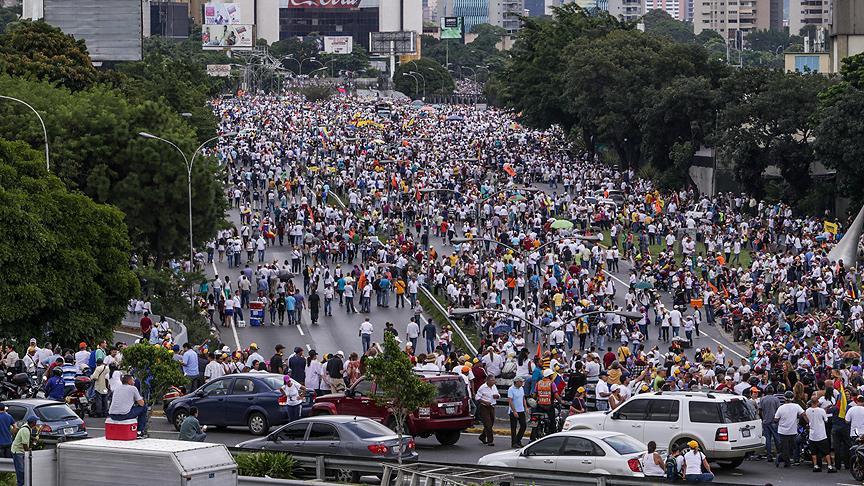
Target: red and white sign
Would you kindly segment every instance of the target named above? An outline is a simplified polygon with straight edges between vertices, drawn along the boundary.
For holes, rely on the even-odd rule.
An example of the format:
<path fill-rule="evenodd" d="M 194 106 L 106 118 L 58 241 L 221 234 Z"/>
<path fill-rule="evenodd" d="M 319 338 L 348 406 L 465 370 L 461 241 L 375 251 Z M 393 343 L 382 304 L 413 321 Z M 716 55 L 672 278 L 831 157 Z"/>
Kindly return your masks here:
<path fill-rule="evenodd" d="M 280 0 L 280 8 L 339 8 L 341 9 L 354 8 L 359 7 L 361 0 Z"/>

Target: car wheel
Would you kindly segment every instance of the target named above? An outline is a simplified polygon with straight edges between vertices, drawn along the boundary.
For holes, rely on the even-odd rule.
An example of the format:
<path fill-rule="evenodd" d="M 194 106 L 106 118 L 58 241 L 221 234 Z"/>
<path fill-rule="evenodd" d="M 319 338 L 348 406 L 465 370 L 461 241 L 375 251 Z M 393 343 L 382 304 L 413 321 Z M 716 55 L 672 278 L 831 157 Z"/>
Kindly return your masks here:
<path fill-rule="evenodd" d="M 258 436 L 266 435 L 269 429 L 269 424 L 268 424 L 266 416 L 259 412 L 253 412 L 249 417 L 247 422 L 250 432 L 254 435 L 260 435 Z"/>
<path fill-rule="evenodd" d="M 744 458 L 743 457 L 730 460 L 717 461 L 717 464 L 723 469 L 733 469 L 738 467 L 744 462 Z"/>
<path fill-rule="evenodd" d="M 434 432 L 437 441 L 442 445 L 448 446 L 456 444 L 460 438 L 461 432 L 460 430 L 446 430 Z"/>
<path fill-rule="evenodd" d="M 689 441 L 694 440 L 696 440 L 694 438 L 684 437 L 686 438 L 681 438 L 674 442 L 673 446 L 677 448 L 677 450 L 681 451 L 685 451 L 690 447 L 687 445 Z M 700 445 L 700 451 L 702 448 L 700 443 Z"/>
<path fill-rule="evenodd" d="M 188 415 L 186 411 L 182 409 L 175 410 L 173 417 L 173 424 L 176 430 L 179 431 L 183 422 Z"/>

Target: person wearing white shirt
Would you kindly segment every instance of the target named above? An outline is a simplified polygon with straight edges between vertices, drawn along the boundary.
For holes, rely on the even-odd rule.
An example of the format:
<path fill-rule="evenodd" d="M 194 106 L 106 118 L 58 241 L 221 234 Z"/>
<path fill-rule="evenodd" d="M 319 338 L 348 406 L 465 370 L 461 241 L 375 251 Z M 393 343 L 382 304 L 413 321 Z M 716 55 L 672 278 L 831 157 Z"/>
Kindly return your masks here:
<path fill-rule="evenodd" d="M 367 317 L 359 328 L 359 335 L 361 338 L 362 348 L 364 353 L 368 350 L 371 344 L 371 338 L 374 331 L 373 326 Z"/>
<path fill-rule="evenodd" d="M 209 361 L 205 368 L 204 373 L 204 379 L 206 383 L 214 379 L 222 377 L 225 373 L 224 368 L 217 358 L 213 351 L 208 354 Z"/>
<path fill-rule="evenodd" d="M 91 353 L 85 348 L 87 348 L 86 344 L 82 342 L 79 346 L 79 351 L 75 353 L 75 364 L 78 368 L 79 371 L 83 371 L 84 368 L 88 366 L 89 358 Z"/>
<path fill-rule="evenodd" d="M 484 384 L 480 386 L 476 393 L 475 397 L 478 407 L 478 413 L 483 424 L 483 431 L 480 436 L 480 441 L 489 446 L 494 446 L 494 438 L 493 429 L 495 405 L 497 400 L 500 396 L 495 383 L 495 376 L 489 375 Z"/>
<path fill-rule="evenodd" d="M 413 317 L 412 317 L 410 322 L 408 323 L 406 331 L 406 336 L 411 343 L 412 349 L 416 350 L 420 332 L 419 326 Z"/>
<path fill-rule="evenodd" d="M 253 362 L 256 361 L 263 363 L 265 358 L 258 353 L 258 349 L 256 344 L 252 343 L 249 349 L 250 353 L 245 363 L 245 367 L 251 370 L 253 367 Z"/>
<path fill-rule="evenodd" d="M 805 415 L 809 424 L 809 434 L 810 448 L 814 472 L 821 472 L 820 458 L 825 460 L 828 468 L 828 472 L 836 472 L 832 463 L 829 442 L 826 427 L 826 423 L 829 418 L 824 408 L 820 406 L 819 399 L 814 397 L 811 401 L 810 407 L 805 411 Z"/>
<path fill-rule="evenodd" d="M 687 482 L 708 482 L 713 481 L 714 477 L 707 460 L 705 454 L 699 451 L 698 444 L 694 439 L 687 443 L 690 449 L 683 454 L 683 461 L 684 477 Z M 706 472 L 703 473 L 703 468 Z"/>
<path fill-rule="evenodd" d="M 775 464 L 779 466 L 781 455 L 785 463 L 784 467 L 790 467 L 792 460 L 792 453 L 798 431 L 798 420 L 802 417 L 806 417 L 803 410 L 798 404 L 793 402 L 793 394 L 790 390 L 785 393 L 786 403 L 780 406 L 775 413 L 774 421 L 778 423 L 778 434 L 780 437 L 780 452 L 775 460 Z"/>
<path fill-rule="evenodd" d="M 855 405 L 849 408 L 846 413 L 845 419 L 850 425 L 850 434 L 853 440 L 854 441 L 860 435 L 864 435 L 864 396 L 858 395 L 855 399 Z"/>

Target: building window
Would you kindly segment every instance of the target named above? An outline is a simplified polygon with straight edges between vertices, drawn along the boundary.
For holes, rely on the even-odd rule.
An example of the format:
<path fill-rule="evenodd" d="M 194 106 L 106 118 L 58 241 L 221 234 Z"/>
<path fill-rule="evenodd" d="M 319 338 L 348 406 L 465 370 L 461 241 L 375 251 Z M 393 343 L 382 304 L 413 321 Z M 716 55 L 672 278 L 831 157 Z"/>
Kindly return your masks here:
<path fill-rule="evenodd" d="M 819 73 L 819 56 L 805 56 L 795 56 L 795 70 L 799 72 L 808 72 Z"/>

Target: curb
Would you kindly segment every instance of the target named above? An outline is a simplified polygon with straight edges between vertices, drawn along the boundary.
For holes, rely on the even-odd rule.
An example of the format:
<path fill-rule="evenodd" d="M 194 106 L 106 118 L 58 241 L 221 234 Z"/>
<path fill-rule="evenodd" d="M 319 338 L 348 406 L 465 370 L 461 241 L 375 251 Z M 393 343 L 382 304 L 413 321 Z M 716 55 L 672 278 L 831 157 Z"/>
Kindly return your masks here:
<path fill-rule="evenodd" d="M 493 428 L 493 434 L 497 436 L 505 436 L 510 437 L 510 429 Z M 464 430 L 465 433 L 478 434 L 482 433 L 483 429 L 482 427 L 470 427 Z"/>

